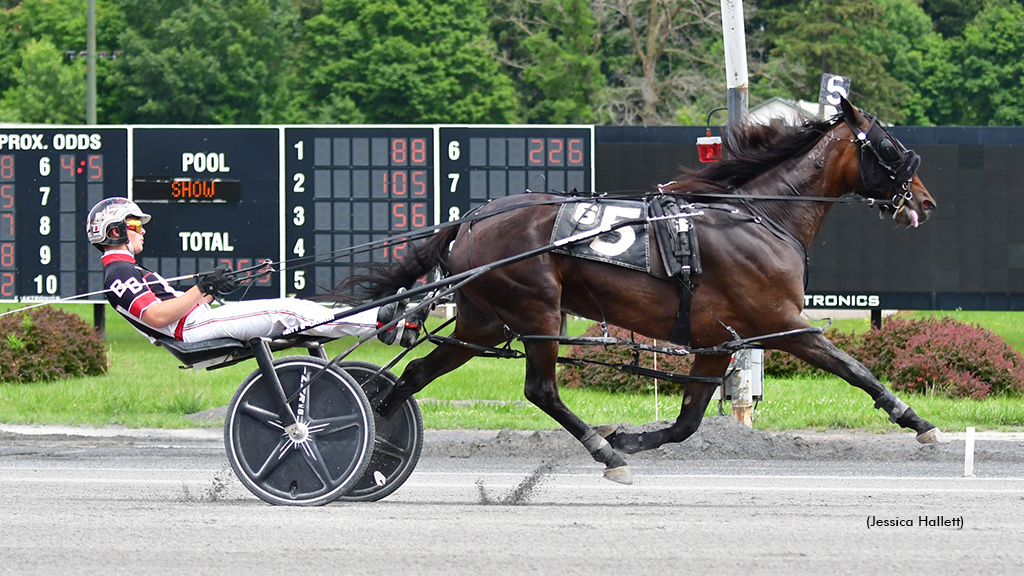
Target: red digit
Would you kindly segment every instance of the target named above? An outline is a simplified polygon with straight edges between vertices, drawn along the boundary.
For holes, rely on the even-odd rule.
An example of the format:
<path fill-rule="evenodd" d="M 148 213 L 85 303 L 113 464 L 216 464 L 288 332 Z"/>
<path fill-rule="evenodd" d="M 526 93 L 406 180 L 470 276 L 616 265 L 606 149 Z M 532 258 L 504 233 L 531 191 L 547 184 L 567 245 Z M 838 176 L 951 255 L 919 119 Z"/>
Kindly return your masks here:
<path fill-rule="evenodd" d="M 426 171 L 421 170 L 412 172 L 412 196 L 417 197 L 425 197 L 427 193 Z"/>
<path fill-rule="evenodd" d="M 14 293 L 13 286 L 15 277 L 13 272 L 5 272 L 0 275 L 0 295 L 4 296 L 13 297 Z"/>
<path fill-rule="evenodd" d="M 529 140 L 529 154 L 528 156 L 530 165 L 543 165 L 544 161 L 544 139 L 534 138 Z"/>
<path fill-rule="evenodd" d="M 407 143 L 406 139 L 399 139 L 397 138 L 392 140 L 392 164 L 402 165 L 406 163 L 406 149 Z"/>
<path fill-rule="evenodd" d="M 14 207 L 14 189 L 12 184 L 4 184 L 0 186 L 0 208 L 4 208 L 9 209 Z"/>
<path fill-rule="evenodd" d="M 13 269 L 15 264 L 14 251 L 14 243 L 3 243 L 0 247 L 0 268 Z"/>
<path fill-rule="evenodd" d="M 257 280 L 256 284 L 261 285 L 270 285 L 272 282 L 272 274 L 268 272 L 270 272 L 270 265 L 269 263 L 259 271 L 264 274 Z M 260 259 L 260 262 L 269 262 L 269 259 Z"/>
<path fill-rule="evenodd" d="M 427 211 L 425 203 L 414 203 L 412 206 L 412 228 L 423 228 L 427 226 Z"/>
<path fill-rule="evenodd" d="M 74 165 L 75 159 L 74 155 L 59 155 L 60 171 L 60 182 L 73 182 L 75 179 L 75 167 Z"/>
<path fill-rule="evenodd" d="M 407 207 L 407 203 L 397 203 L 392 206 L 392 229 L 402 230 L 406 229 L 408 224 Z"/>
<path fill-rule="evenodd" d="M 102 181 L 103 177 L 103 159 L 102 155 L 90 155 L 87 157 L 88 165 L 88 171 L 87 176 L 90 181 Z"/>
<path fill-rule="evenodd" d="M 407 248 L 407 242 L 403 242 L 393 247 L 392 252 L 393 257 L 397 260 L 402 257 Z"/>
<path fill-rule="evenodd" d="M 582 139 L 570 139 L 568 142 L 568 164 L 574 166 L 583 165 L 583 143 Z"/>
<path fill-rule="evenodd" d="M 0 157 L 0 180 L 9 181 L 14 180 L 14 155 L 4 155 Z"/>
<path fill-rule="evenodd" d="M 426 140 L 421 138 L 416 138 L 411 141 L 412 152 L 411 159 L 413 165 L 422 165 L 426 164 Z"/>
<path fill-rule="evenodd" d="M 404 197 L 407 193 L 407 171 L 396 171 L 392 173 L 392 195 L 398 197 Z"/>
<path fill-rule="evenodd" d="M 548 139 L 549 152 L 548 155 L 549 165 L 554 166 L 560 166 L 563 162 L 563 153 L 564 141 L 561 139 Z"/>

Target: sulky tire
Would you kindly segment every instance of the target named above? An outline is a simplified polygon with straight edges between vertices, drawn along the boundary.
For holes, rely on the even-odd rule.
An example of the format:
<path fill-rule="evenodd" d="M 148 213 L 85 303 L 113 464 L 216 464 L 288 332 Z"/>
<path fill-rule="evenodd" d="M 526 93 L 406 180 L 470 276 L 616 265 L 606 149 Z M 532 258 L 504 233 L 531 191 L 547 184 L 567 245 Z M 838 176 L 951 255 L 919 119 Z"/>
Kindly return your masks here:
<path fill-rule="evenodd" d="M 275 505 L 313 506 L 328 503 L 349 491 L 362 476 L 370 460 L 375 432 L 373 412 L 361 387 L 352 377 L 340 370 L 330 368 L 290 404 L 303 433 L 298 442 L 284 431 L 271 387 L 258 368 L 243 381 L 229 405 L 225 421 L 225 443 L 228 460 L 243 485 L 262 500 Z M 275 360 L 273 365 L 286 396 L 290 397 L 309 379 L 320 371 L 328 362 L 312 356 L 292 356 Z"/>
<path fill-rule="evenodd" d="M 377 501 L 391 494 L 401 486 L 413 472 L 421 454 L 424 430 L 421 413 L 415 398 L 409 398 L 389 419 L 374 410 L 376 434 L 372 456 L 365 472 L 353 488 L 338 498 L 343 501 Z M 397 383 L 397 377 L 388 370 L 373 378 L 380 367 L 372 363 L 356 361 L 343 361 L 336 365 L 352 376 L 362 387 L 370 401 L 371 406 L 375 406 Z"/>

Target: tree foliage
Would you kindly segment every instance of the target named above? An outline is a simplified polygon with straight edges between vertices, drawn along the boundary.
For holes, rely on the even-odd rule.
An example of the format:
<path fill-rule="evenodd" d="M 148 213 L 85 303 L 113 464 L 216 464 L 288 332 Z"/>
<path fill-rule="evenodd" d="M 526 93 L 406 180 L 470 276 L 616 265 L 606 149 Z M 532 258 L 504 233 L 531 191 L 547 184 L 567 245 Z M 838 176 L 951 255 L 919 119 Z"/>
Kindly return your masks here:
<path fill-rule="evenodd" d="M 587 0 L 508 0 L 493 4 L 491 28 L 500 52 L 499 59 L 514 82 L 525 121 L 562 124 L 577 123 L 591 123 L 597 121 L 597 104 L 607 81 L 601 67 L 601 51 L 602 37 L 597 19 Z"/>
<path fill-rule="evenodd" d="M 267 0 L 186 0 L 169 6 L 145 0 L 127 0 L 133 19 L 140 17 L 139 11 L 151 9 L 162 18 L 126 30 L 120 37 L 125 56 L 117 61 L 120 76 L 116 88 L 121 96 L 121 108 L 110 115 L 121 123 L 257 123 L 270 121 L 276 116 L 272 105 L 282 85 L 282 63 L 291 39 L 288 32 L 297 17 L 297 11 L 291 5 Z"/>
<path fill-rule="evenodd" d="M 501 74 L 496 57 L 496 46 L 487 33 L 486 1 L 480 0 L 455 0 L 439 3 L 422 0 L 323 0 L 323 12 L 306 21 L 307 43 L 303 57 L 303 69 L 307 76 L 307 108 L 311 120 L 329 120 L 333 122 L 364 121 L 375 123 L 436 122 L 479 123 L 505 123 L 518 120 L 515 92 L 509 78 Z"/>
<path fill-rule="evenodd" d="M 600 123 L 649 125 L 702 122 L 710 109 L 724 104 L 726 91 L 720 8 L 718 0 L 412 0 L 97 0 L 97 49 L 121 56 L 98 61 L 98 116 L 101 123 Z M 1024 125 L 1024 100 L 1020 53 L 1024 54 L 1024 0 L 745 0 L 750 104 L 775 96 L 816 101 L 822 72 L 851 77 L 854 101 L 888 121 L 919 125 Z M 85 51 L 85 3 L 81 0 L 0 0 L 0 121 L 72 123 L 84 121 L 84 59 L 67 57 Z"/>

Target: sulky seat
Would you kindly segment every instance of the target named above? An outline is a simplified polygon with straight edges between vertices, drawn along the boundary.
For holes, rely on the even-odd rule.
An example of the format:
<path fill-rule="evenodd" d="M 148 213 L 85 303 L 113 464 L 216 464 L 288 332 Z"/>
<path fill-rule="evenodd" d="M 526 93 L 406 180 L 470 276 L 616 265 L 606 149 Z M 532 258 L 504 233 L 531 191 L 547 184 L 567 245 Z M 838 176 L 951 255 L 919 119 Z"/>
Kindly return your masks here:
<path fill-rule="evenodd" d="M 229 366 L 254 357 L 254 353 L 250 343 L 230 338 L 222 338 L 199 342 L 189 343 L 166 337 L 156 339 L 156 345 L 164 347 L 183 364 L 182 368 L 201 369 L 212 370 Z M 333 339 L 298 335 L 285 338 L 270 339 L 268 342 L 271 352 L 293 348 L 305 348 L 309 354 L 323 359 L 327 359 L 323 345 Z"/>

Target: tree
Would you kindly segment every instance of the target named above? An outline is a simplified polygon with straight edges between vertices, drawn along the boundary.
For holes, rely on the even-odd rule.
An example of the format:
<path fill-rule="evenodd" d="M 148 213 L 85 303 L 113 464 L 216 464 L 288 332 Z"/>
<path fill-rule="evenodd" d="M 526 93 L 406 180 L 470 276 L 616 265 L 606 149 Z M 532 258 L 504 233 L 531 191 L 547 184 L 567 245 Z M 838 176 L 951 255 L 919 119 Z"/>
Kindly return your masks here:
<path fill-rule="evenodd" d="M 38 85 L 41 79 L 17 73 L 23 66 L 23 58 L 31 52 L 38 57 L 39 46 L 27 51 L 28 43 L 45 41 L 62 55 L 56 62 L 72 69 L 84 68 L 84 61 L 63 56 L 67 50 L 77 55 L 86 49 L 86 3 L 81 0 L 23 0 L 11 8 L 0 11 L 0 94 L 18 87 L 19 79 Z M 97 49 L 111 53 L 118 49 L 117 35 L 127 26 L 116 0 L 98 0 L 96 9 L 97 21 Z M 79 87 L 72 82 L 60 85 L 69 87 L 74 92 L 62 96 L 51 92 L 46 96 L 71 105 L 76 105 L 84 88 L 85 76 L 83 71 Z M 112 72 L 109 60 L 100 60 L 97 67 L 99 93 L 105 96 L 104 83 Z M 76 116 L 74 122 L 84 122 L 84 103 L 81 104 L 82 113 Z M 98 107 L 101 114 L 106 100 L 101 98 Z M 62 73 L 56 69 L 52 73 Z"/>
<path fill-rule="evenodd" d="M 47 39 L 29 41 L 19 51 L 20 66 L 14 70 L 11 79 L 13 87 L 4 92 L 0 102 L 0 121 L 30 123 L 80 124 L 85 122 L 85 60 L 80 60 L 71 65 L 63 65 L 64 54 Z"/>
<path fill-rule="evenodd" d="M 911 90 L 887 70 L 888 61 L 886 56 L 868 47 L 872 38 L 878 36 L 880 28 L 889 34 L 881 3 L 875 0 L 800 0 L 768 11 L 766 20 L 775 23 L 768 28 L 774 44 L 770 52 L 771 57 L 780 54 L 803 65 L 805 72 L 789 89 L 794 97 L 817 101 L 821 74 L 830 73 L 851 77 L 851 94 L 859 106 L 877 112 L 889 121 L 899 122 L 905 115 L 899 104 L 911 95 Z"/>
<path fill-rule="evenodd" d="M 596 121 L 597 96 L 606 84 L 599 56 L 602 37 L 588 0 L 508 0 L 491 5 L 493 19 L 491 28 L 500 49 L 500 59 L 513 79 L 526 120 L 532 122 L 563 124 L 570 123 L 590 123 Z"/>
<path fill-rule="evenodd" d="M 1020 59 L 1024 51 L 1024 8 L 1013 2 L 993 0 L 965 27 L 963 37 L 951 39 L 950 60 L 958 69 L 959 74 L 949 79 L 942 92 L 953 102 L 951 121 L 962 125 L 1024 125 L 1024 62 Z"/>
<path fill-rule="evenodd" d="M 893 102 L 898 112 L 893 118 L 883 117 L 884 122 L 899 120 L 906 124 L 921 125 L 933 125 L 932 110 L 938 100 L 937 95 L 925 86 L 937 75 L 942 74 L 941 60 L 936 62 L 935 57 L 944 52 L 944 41 L 940 35 L 932 30 L 932 21 L 918 4 L 917 0 L 876 0 L 881 8 L 880 25 L 871 27 L 858 34 L 858 41 L 871 53 L 883 58 L 882 64 L 887 74 L 907 88 L 905 96 Z"/>
<path fill-rule="evenodd" d="M 277 120 L 280 91 L 287 89 L 283 84 L 294 27 L 298 12 L 291 3 L 281 3 L 268 0 L 187 0 L 176 3 L 163 3 L 152 0 L 128 0 L 130 26 L 121 37 L 124 54 L 116 63 L 120 75 L 112 89 L 118 94 L 120 107 L 112 116 L 115 122 L 134 123 L 204 123 L 219 124 L 268 122 Z"/>
<path fill-rule="evenodd" d="M 921 8 L 932 20 L 934 30 L 946 38 L 951 38 L 960 36 L 966 26 L 982 9 L 985 0 L 926 0 L 921 3 Z"/>
<path fill-rule="evenodd" d="M 442 3 L 423 0 L 323 0 L 323 12 L 305 21 L 306 41 L 300 64 L 302 85 L 289 113 L 293 120 L 327 122 L 363 121 L 377 123 L 505 123 L 519 120 L 515 91 L 509 78 L 501 74 L 496 57 L 496 46 L 488 34 L 485 0 L 453 0 Z"/>
<path fill-rule="evenodd" d="M 656 125 L 673 123 L 678 108 L 690 106 L 709 94 L 725 94 L 724 53 L 721 47 L 721 21 L 718 2 L 710 0 L 598 0 L 593 3 L 606 40 L 601 56 L 609 85 L 601 95 L 600 112 L 613 124 L 636 125 Z"/>

